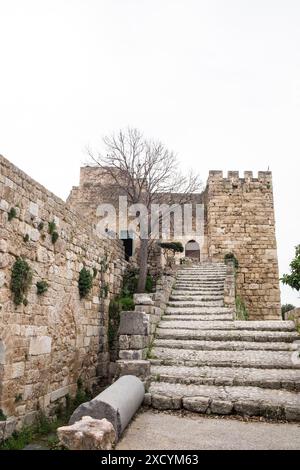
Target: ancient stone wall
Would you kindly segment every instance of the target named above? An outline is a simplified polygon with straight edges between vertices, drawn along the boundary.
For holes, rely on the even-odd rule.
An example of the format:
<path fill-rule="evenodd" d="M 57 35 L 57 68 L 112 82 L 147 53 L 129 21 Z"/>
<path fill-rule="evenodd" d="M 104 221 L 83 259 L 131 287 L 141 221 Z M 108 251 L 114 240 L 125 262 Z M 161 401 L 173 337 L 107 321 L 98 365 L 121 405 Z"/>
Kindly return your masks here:
<path fill-rule="evenodd" d="M 207 186 L 208 191 L 207 208 L 208 238 L 209 256 L 212 261 L 222 261 L 226 253 L 232 252 L 237 257 L 239 264 L 237 280 L 237 293 L 244 300 L 251 319 L 280 319 L 280 299 L 279 280 L 274 213 L 272 178 L 271 172 L 258 172 L 258 178 L 253 178 L 252 172 L 245 172 L 244 178 L 239 178 L 239 172 L 228 172 L 228 176 L 224 178 L 222 171 L 210 171 Z"/>
<path fill-rule="evenodd" d="M 109 358 L 107 333 L 109 299 L 120 291 L 125 264 L 123 246 L 117 241 L 100 239 L 89 222 L 70 210 L 65 203 L 0 156 L 0 408 L 7 417 L 16 417 L 10 419 L 10 430 L 22 423 L 29 424 L 34 418 L 38 410 L 51 410 L 69 394 L 74 396 L 79 378 L 84 388 L 90 389 L 94 386 L 101 385 L 108 373 Z M 10 284 L 13 264 L 18 257 L 23 257 L 31 268 L 33 277 L 25 302 L 18 306 L 14 304 Z M 85 266 L 93 275 L 92 289 L 86 298 L 80 299 L 78 286 L 79 272 Z M 36 285 L 37 281 L 46 281 L 49 289 L 39 296 Z M 55 222 L 58 239 L 54 244 L 48 227 Z"/>

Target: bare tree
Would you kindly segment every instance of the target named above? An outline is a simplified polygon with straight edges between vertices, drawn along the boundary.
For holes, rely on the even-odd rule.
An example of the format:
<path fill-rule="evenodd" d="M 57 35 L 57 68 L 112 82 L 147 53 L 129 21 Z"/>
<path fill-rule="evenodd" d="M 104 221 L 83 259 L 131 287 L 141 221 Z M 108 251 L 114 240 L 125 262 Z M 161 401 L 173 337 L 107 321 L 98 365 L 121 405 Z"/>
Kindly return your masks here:
<path fill-rule="evenodd" d="M 88 149 L 88 154 L 91 160 L 103 169 L 103 173 L 108 175 L 115 191 L 127 195 L 128 203 L 133 204 L 143 204 L 147 209 L 147 234 L 140 232 L 140 246 L 138 292 L 144 292 L 147 276 L 149 251 L 152 243 L 151 230 L 153 231 L 153 224 L 151 224 L 151 207 L 155 204 L 172 204 L 176 193 L 176 204 L 189 203 L 191 194 L 200 190 L 201 183 L 198 175 L 191 172 L 187 175 L 182 174 L 175 154 L 167 149 L 161 142 L 147 139 L 143 135 L 139 130 L 130 128 L 125 131 L 121 130 L 117 133 L 103 138 L 106 153 L 95 153 Z"/>

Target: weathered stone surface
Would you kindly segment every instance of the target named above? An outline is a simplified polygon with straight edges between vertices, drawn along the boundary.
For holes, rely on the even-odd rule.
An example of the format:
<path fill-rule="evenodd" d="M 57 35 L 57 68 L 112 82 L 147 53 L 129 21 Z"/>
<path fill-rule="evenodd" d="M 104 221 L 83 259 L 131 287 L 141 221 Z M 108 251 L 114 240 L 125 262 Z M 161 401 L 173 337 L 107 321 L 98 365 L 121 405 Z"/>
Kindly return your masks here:
<path fill-rule="evenodd" d="M 30 342 L 29 353 L 31 355 L 38 355 L 47 354 L 51 353 L 51 348 L 52 338 L 48 336 L 41 336 L 39 337 L 33 337 Z"/>
<path fill-rule="evenodd" d="M 228 401 L 217 400 L 213 400 L 210 406 L 212 413 L 220 414 L 224 415 L 229 414 L 231 413 L 233 409 L 233 405 L 232 402 Z"/>
<path fill-rule="evenodd" d="M 134 301 L 135 305 L 154 305 L 154 302 L 150 294 L 147 294 L 144 293 L 140 294 L 134 294 Z"/>
<path fill-rule="evenodd" d="M 121 314 L 120 324 L 119 331 L 120 335 L 148 335 L 150 331 L 150 322 L 149 315 L 143 312 L 129 311 L 123 311 Z"/>
<path fill-rule="evenodd" d="M 150 361 L 146 360 L 118 360 L 117 363 L 116 376 L 119 377 L 125 375 L 133 375 L 140 378 L 142 381 L 150 376 Z"/>
<path fill-rule="evenodd" d="M 274 389 L 282 389 L 300 392 L 300 369 L 264 369 L 237 367 L 236 368 L 228 367 L 207 366 L 199 367 L 196 366 L 192 367 L 176 365 L 165 366 L 152 364 L 151 369 L 152 379 L 156 381 L 157 377 L 162 382 L 190 384 L 203 385 L 207 384 L 212 385 L 220 385 L 253 386 Z"/>
<path fill-rule="evenodd" d="M 116 442 L 116 434 L 113 425 L 105 418 L 100 420 L 92 418 L 88 416 L 84 416 L 78 421 L 72 425 L 58 428 L 57 432 L 60 444 L 70 450 L 111 450 Z"/>
<path fill-rule="evenodd" d="M 146 359 L 147 355 L 147 349 L 143 349 L 139 350 L 120 350 L 119 353 L 119 358 L 122 360 L 138 360 L 138 361 Z"/>
<path fill-rule="evenodd" d="M 191 397 L 183 398 L 182 402 L 183 408 L 193 412 L 202 413 L 206 413 L 209 407 L 210 399 L 206 397 L 199 397 L 195 396 L 197 397 Z"/>
<path fill-rule="evenodd" d="M 151 397 L 151 403 L 152 407 L 157 409 L 164 410 L 168 410 L 166 409 L 173 410 L 180 409 L 181 407 L 182 401 L 180 397 L 163 395 L 155 394 L 154 392 Z"/>
<path fill-rule="evenodd" d="M 147 347 L 148 346 L 149 338 L 147 334 L 147 336 L 141 335 L 120 335 L 119 338 L 119 345 L 120 349 L 143 349 Z"/>

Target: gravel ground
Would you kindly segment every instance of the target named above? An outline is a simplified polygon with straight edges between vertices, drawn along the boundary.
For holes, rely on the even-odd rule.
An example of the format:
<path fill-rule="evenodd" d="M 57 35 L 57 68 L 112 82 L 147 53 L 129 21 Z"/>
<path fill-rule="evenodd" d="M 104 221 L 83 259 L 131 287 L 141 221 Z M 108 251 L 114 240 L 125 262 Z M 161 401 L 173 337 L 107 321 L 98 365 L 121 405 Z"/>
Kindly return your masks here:
<path fill-rule="evenodd" d="M 300 425 L 288 423 L 272 423 L 252 420 L 247 422 L 239 419 L 204 417 L 193 414 L 172 413 L 149 411 L 140 412 L 127 429 L 118 445 L 116 450 L 246 450 L 300 450 Z"/>

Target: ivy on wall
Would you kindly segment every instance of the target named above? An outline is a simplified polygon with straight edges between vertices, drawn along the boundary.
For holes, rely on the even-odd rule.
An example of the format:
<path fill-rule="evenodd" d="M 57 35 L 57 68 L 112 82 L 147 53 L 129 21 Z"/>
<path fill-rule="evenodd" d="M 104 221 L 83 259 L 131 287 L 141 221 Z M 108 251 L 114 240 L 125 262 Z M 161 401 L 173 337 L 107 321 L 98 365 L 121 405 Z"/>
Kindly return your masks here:
<path fill-rule="evenodd" d="M 78 286 L 79 290 L 80 298 L 85 298 L 89 293 L 92 287 L 93 283 L 93 277 L 91 273 L 86 268 L 82 268 L 79 275 Z"/>
<path fill-rule="evenodd" d="M 11 290 L 13 294 L 13 298 L 15 305 L 19 305 L 23 303 L 27 305 L 26 295 L 30 287 L 32 280 L 32 271 L 29 265 L 24 258 L 18 258 L 15 262 L 12 268 L 11 286 Z"/>

